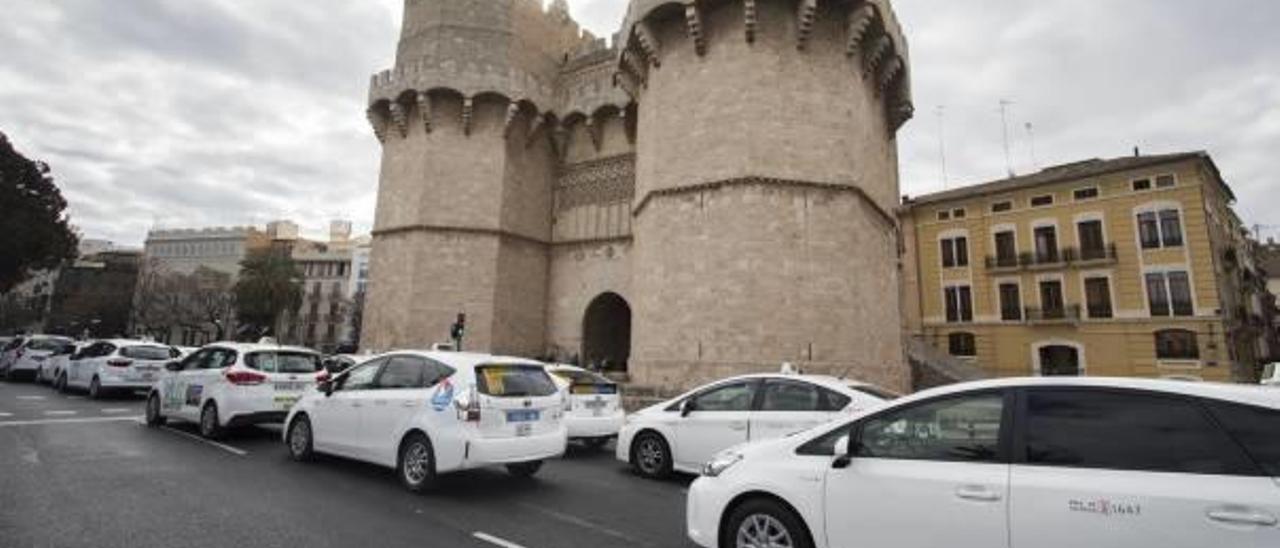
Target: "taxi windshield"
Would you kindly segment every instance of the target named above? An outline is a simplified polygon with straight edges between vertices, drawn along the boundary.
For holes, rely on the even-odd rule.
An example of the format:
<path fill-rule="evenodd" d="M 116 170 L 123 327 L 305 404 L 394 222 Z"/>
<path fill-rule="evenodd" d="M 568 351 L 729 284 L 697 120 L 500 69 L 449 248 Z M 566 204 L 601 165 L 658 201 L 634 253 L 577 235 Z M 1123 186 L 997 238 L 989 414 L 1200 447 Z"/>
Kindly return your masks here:
<path fill-rule="evenodd" d="M 56 352 L 64 348 L 69 348 L 73 344 L 69 339 L 47 338 L 33 339 L 28 345 L 28 349 L 34 351 L 52 351 Z"/>
<path fill-rule="evenodd" d="M 312 373 L 318 371 L 322 368 L 321 359 L 318 355 L 304 352 L 270 351 L 248 353 L 245 357 L 245 362 L 250 368 L 267 373 Z"/>
<path fill-rule="evenodd" d="M 492 364 L 477 367 L 477 388 L 481 394 L 500 397 L 532 397 L 549 396 L 557 393 L 557 388 L 543 367 L 538 365 Z"/>

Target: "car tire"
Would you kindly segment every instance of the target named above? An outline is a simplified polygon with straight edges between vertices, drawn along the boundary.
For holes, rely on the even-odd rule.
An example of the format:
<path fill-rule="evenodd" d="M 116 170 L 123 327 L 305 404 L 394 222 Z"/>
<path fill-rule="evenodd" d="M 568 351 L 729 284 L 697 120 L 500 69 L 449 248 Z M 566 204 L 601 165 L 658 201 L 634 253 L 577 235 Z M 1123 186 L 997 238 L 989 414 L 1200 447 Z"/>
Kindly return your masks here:
<path fill-rule="evenodd" d="M 219 424 L 218 409 L 215 401 L 208 401 L 201 410 L 199 428 L 200 435 L 207 439 L 218 439 L 222 437 L 224 430 Z"/>
<path fill-rule="evenodd" d="M 422 492 L 431 487 L 436 477 L 434 449 L 429 439 L 421 433 L 415 432 L 405 438 L 400 447 L 397 462 L 397 473 L 402 484 L 409 490 L 413 492 Z"/>
<path fill-rule="evenodd" d="M 808 529 L 803 522 L 793 511 L 777 501 L 761 498 L 746 501 L 734 508 L 720 533 L 720 546 L 768 546 L 780 548 L 813 548 L 814 544 Z"/>
<path fill-rule="evenodd" d="M 314 457 L 313 448 L 313 430 L 308 415 L 300 414 L 290 423 L 286 438 L 289 454 L 294 461 L 303 462 L 309 461 Z"/>
<path fill-rule="evenodd" d="M 153 392 L 148 395 L 145 410 L 145 420 L 147 425 L 151 427 L 160 427 L 167 423 L 167 419 L 161 413 L 161 408 L 160 399 L 157 393 Z"/>
<path fill-rule="evenodd" d="M 98 400 L 102 398 L 103 394 L 99 379 L 96 375 L 91 381 L 88 390 L 88 397 L 93 400 Z"/>
<path fill-rule="evenodd" d="M 509 474 L 517 478 L 525 479 L 533 477 L 542 467 L 544 461 L 538 460 L 528 462 L 507 464 L 506 468 Z"/>
<path fill-rule="evenodd" d="M 652 479 L 662 479 L 670 476 L 672 469 L 672 455 L 669 445 L 663 436 L 655 432 L 647 431 L 640 433 L 632 443 L 630 461 L 633 470 L 641 476 Z"/>

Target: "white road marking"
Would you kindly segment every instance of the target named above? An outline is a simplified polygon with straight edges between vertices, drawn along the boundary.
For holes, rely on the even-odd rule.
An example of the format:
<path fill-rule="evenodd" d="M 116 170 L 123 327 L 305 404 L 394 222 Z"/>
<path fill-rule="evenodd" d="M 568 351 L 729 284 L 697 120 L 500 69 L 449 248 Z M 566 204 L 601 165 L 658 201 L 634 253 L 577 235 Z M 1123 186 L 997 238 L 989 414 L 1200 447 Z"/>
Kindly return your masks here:
<path fill-rule="evenodd" d="M 597 524 L 587 520 L 578 517 L 533 505 L 520 503 L 519 506 L 533 512 L 541 513 L 551 518 L 621 540 L 629 544 L 638 545 L 653 546 L 651 544 L 611 528 Z"/>
<path fill-rule="evenodd" d="M 31 395 L 21 395 L 16 397 L 19 400 L 30 400 L 28 401 L 37 400 L 45 400 L 46 398 L 45 396 Z"/>
<path fill-rule="evenodd" d="M 142 417 L 94 417 L 91 418 L 51 419 L 12 421 L 0 421 L 0 427 L 39 425 L 88 423 L 111 422 L 137 421 Z"/>
<path fill-rule="evenodd" d="M 486 533 L 477 531 L 472 536 L 477 539 L 491 544 L 505 548 L 526 548 L 521 545 L 514 543 Z"/>
<path fill-rule="evenodd" d="M 0 417 L 10 417 L 14 415 L 11 413 L 4 412 L 0 412 Z"/>
<path fill-rule="evenodd" d="M 212 440 L 207 439 L 197 435 L 167 426 L 164 426 L 163 429 L 170 432 L 207 444 L 239 456 L 244 456 L 249 453 L 244 450 Z"/>
<path fill-rule="evenodd" d="M 50 416 L 65 416 L 76 415 L 78 411 L 68 410 L 55 410 L 51 411 L 45 411 L 44 414 Z"/>
<path fill-rule="evenodd" d="M 111 414 L 112 413 L 124 413 L 132 411 L 127 408 L 106 408 L 99 410 L 103 413 Z"/>

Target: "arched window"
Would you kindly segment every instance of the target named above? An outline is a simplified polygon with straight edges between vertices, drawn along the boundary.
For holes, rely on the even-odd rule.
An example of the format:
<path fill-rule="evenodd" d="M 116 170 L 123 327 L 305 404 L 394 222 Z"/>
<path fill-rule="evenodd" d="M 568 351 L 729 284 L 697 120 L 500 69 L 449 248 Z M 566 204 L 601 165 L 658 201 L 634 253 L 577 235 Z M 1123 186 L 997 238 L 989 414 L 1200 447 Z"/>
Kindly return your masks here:
<path fill-rule="evenodd" d="M 965 332 L 956 332 L 948 335 L 948 339 L 949 353 L 954 356 L 965 357 L 972 357 L 976 356 L 976 338 L 974 334 Z"/>
<path fill-rule="evenodd" d="M 1183 329 L 1169 329 L 1155 332 L 1156 355 L 1158 359 L 1183 360 L 1198 360 L 1200 356 L 1196 332 Z"/>

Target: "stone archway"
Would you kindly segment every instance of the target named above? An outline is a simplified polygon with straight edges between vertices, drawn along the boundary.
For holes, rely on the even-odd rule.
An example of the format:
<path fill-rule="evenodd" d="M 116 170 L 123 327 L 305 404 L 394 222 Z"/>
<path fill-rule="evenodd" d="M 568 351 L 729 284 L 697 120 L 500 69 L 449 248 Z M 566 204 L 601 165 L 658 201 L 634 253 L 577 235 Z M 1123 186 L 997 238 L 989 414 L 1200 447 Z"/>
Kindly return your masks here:
<path fill-rule="evenodd" d="M 598 364 L 605 365 L 608 370 L 626 371 L 631 347 L 631 329 L 632 315 L 630 306 L 625 299 L 616 293 L 606 292 L 595 297 L 586 308 L 583 321 L 582 351 L 581 356 L 583 366 L 591 368 Z"/>

